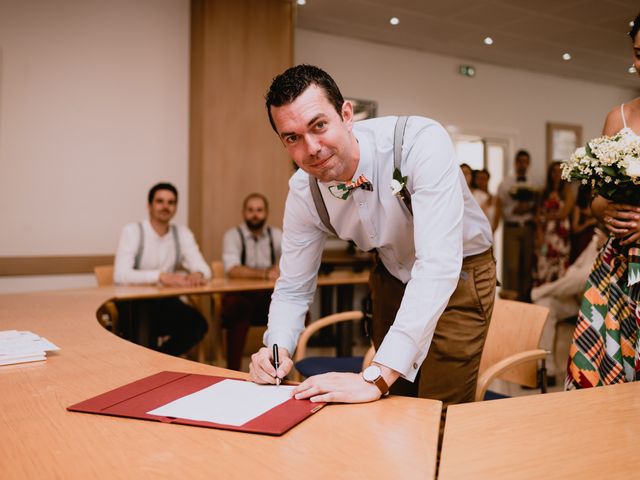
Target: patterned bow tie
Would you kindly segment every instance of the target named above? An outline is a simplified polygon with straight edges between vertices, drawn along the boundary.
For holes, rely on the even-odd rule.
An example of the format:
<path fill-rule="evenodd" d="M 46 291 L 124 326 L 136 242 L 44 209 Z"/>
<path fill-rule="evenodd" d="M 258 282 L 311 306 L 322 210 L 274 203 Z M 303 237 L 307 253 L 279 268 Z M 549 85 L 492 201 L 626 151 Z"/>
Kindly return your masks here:
<path fill-rule="evenodd" d="M 329 186 L 329 190 L 332 195 L 337 198 L 344 200 L 346 200 L 351 192 L 352 191 L 357 188 L 361 188 L 369 191 L 373 191 L 373 187 L 371 183 L 364 175 L 360 175 L 355 181 L 349 181 L 345 183 Z"/>

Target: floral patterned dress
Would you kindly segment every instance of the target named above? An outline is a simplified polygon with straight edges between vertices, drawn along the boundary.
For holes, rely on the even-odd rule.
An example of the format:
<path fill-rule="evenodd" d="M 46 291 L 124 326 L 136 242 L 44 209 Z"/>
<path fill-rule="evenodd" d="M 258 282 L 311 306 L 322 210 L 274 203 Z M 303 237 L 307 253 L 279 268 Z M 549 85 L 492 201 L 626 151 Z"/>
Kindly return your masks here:
<path fill-rule="evenodd" d="M 611 236 L 597 258 L 586 285 L 569 354 L 569 362 L 565 389 L 585 388 L 634 381 L 640 377 L 640 337 L 639 333 L 640 317 L 640 249 L 638 245 L 620 246 L 619 241 Z"/>
<path fill-rule="evenodd" d="M 541 233 L 542 239 L 537 250 L 537 262 L 534 282 L 535 286 L 554 281 L 563 276 L 569 266 L 570 246 L 570 221 L 568 217 L 562 220 L 548 220 L 541 225 Z M 564 201 L 554 191 L 543 201 L 541 212 L 543 218 L 560 211 L 564 208 Z"/>

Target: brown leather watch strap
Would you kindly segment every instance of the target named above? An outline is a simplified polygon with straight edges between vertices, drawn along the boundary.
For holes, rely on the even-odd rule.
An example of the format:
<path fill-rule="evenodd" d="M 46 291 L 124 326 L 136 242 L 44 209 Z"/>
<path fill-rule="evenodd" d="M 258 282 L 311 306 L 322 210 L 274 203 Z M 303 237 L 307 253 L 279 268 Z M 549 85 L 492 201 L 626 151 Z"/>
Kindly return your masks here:
<path fill-rule="evenodd" d="M 386 395 L 390 388 L 382 376 L 382 373 L 380 369 L 377 365 L 371 365 L 365 369 L 362 373 L 362 377 L 366 382 L 374 384 L 380 391 L 382 395 Z M 373 375 L 377 375 L 378 375 L 374 378 Z"/>
<path fill-rule="evenodd" d="M 389 387 L 388 385 L 382 376 L 379 376 L 374 382 L 374 383 L 378 388 L 383 396 L 387 394 L 389 391 Z"/>

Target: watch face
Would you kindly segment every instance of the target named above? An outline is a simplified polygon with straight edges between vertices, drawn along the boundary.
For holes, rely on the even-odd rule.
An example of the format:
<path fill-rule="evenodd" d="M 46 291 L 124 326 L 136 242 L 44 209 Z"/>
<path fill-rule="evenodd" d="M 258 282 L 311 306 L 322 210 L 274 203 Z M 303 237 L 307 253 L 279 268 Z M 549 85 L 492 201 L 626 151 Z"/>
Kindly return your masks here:
<path fill-rule="evenodd" d="M 367 367 L 363 372 L 363 377 L 365 381 L 370 382 L 374 382 L 377 378 L 381 376 L 381 371 L 379 367 L 374 365 Z"/>

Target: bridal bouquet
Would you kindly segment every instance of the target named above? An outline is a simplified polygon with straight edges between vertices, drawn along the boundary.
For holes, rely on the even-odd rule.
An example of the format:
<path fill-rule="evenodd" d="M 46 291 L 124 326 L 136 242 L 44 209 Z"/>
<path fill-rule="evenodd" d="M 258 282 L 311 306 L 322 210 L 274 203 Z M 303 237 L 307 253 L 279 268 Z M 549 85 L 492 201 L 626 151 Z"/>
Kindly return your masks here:
<path fill-rule="evenodd" d="M 614 202 L 636 205 L 640 205 L 640 140 L 624 134 L 617 134 L 611 137 L 603 136 L 589 141 L 585 147 L 578 148 L 568 161 L 563 162 L 562 169 L 562 178 L 567 181 L 578 180 L 583 184 L 590 184 L 596 193 Z"/>
<path fill-rule="evenodd" d="M 536 186 L 525 183 L 519 182 L 512 186 L 508 193 L 509 193 L 510 197 L 517 201 L 522 202 L 531 202 L 536 200 L 539 190 Z"/>

